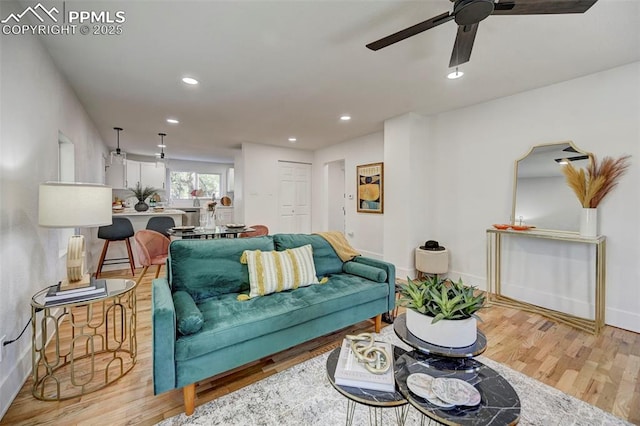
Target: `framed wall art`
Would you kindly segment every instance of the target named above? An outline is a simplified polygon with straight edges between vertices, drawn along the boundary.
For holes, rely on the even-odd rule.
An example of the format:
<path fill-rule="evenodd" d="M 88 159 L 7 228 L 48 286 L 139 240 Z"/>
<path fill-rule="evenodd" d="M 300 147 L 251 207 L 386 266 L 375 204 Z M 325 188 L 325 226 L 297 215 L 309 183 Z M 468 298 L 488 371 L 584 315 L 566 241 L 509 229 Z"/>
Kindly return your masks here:
<path fill-rule="evenodd" d="M 383 214 L 384 186 L 383 162 L 375 163 L 357 166 L 357 212 L 364 213 L 372 213 Z"/>

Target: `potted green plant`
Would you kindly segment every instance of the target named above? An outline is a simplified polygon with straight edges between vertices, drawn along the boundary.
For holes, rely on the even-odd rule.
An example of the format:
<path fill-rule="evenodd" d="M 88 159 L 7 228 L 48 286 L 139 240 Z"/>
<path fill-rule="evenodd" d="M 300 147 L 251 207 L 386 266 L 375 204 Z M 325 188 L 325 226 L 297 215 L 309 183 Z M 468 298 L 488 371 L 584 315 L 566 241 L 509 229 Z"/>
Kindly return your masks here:
<path fill-rule="evenodd" d="M 148 210 L 149 206 L 146 204 L 145 200 L 149 197 L 153 195 L 157 190 L 155 188 L 148 186 L 142 187 L 138 181 L 135 188 L 128 188 L 129 191 L 133 193 L 134 196 L 138 199 L 138 203 L 134 206 L 135 210 L 140 212 Z"/>
<path fill-rule="evenodd" d="M 477 312 L 485 306 L 485 293 L 476 294 L 476 287 L 465 285 L 460 278 L 457 283 L 449 279 L 439 279 L 437 275 L 423 281 L 407 279 L 407 283 L 400 285 L 400 296 L 399 305 L 407 308 L 406 322 L 408 330 L 417 337 L 425 341 L 439 346 L 452 347 L 466 347 L 475 343 L 477 336 Z"/>

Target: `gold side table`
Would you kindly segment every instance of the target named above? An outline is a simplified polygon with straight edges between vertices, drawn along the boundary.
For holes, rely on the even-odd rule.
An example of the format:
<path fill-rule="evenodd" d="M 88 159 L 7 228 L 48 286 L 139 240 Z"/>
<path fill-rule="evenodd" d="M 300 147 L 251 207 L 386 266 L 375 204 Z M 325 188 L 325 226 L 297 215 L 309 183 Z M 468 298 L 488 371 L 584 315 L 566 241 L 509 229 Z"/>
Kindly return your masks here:
<path fill-rule="evenodd" d="M 40 400 L 57 401 L 77 397 L 100 389 L 121 378 L 133 368 L 136 362 L 137 351 L 136 328 L 136 284 L 134 280 L 120 279 L 106 279 L 107 295 L 87 301 L 45 306 L 44 298 L 49 288 L 44 289 L 33 295 L 31 303 L 33 396 Z"/>

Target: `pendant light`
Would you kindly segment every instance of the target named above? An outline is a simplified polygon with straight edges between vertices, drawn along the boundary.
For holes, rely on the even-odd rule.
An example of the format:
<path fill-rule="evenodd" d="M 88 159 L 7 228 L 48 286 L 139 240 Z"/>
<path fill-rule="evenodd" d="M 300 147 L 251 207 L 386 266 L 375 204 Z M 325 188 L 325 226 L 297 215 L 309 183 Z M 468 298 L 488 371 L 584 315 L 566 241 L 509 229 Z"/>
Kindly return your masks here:
<path fill-rule="evenodd" d="M 161 148 L 161 152 L 159 153 L 155 153 L 158 158 L 156 164 L 163 163 L 165 162 L 165 156 L 164 149 L 166 146 L 164 142 L 164 137 L 168 134 L 164 133 L 158 133 L 158 134 L 161 138 L 161 143 L 157 146 Z"/>
<path fill-rule="evenodd" d="M 111 152 L 110 155 L 110 160 L 111 164 L 124 164 L 124 163 L 126 159 L 126 153 L 122 151 L 121 150 L 119 144 L 119 137 L 120 133 L 123 129 L 119 127 L 115 127 L 112 129 L 116 130 L 117 134 L 117 146 L 116 150 Z"/>

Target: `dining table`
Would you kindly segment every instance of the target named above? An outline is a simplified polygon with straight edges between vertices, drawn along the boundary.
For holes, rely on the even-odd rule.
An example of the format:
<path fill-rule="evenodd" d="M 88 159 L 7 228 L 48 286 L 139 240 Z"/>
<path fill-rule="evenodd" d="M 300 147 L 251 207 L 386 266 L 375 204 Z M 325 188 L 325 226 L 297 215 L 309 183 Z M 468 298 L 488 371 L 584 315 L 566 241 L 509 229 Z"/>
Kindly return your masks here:
<path fill-rule="evenodd" d="M 202 239 L 225 238 L 237 238 L 239 234 L 246 232 L 251 232 L 256 230 L 250 227 L 237 227 L 217 226 L 209 228 L 205 227 L 200 227 L 180 226 L 168 229 L 168 234 L 172 237 L 183 239 Z"/>

